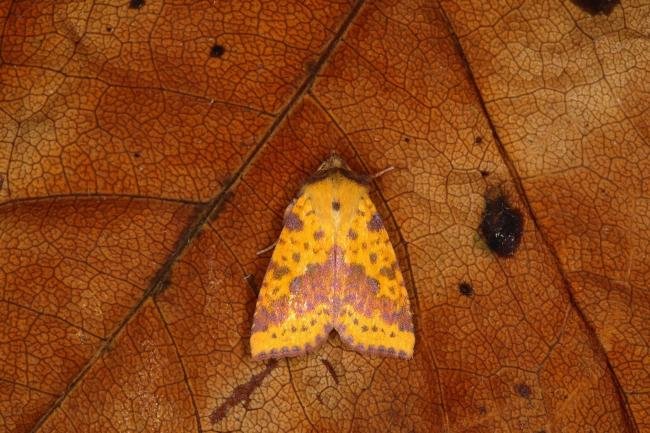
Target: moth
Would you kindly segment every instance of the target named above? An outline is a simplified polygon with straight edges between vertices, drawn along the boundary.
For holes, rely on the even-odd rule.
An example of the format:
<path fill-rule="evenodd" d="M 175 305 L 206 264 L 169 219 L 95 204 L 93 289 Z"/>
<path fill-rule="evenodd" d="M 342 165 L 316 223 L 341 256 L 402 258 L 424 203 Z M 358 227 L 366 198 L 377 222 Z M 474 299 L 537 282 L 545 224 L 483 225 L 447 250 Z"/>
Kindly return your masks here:
<path fill-rule="evenodd" d="M 332 154 L 306 182 L 285 213 L 284 226 L 276 244 L 259 292 L 250 338 L 251 355 L 256 360 L 297 356 L 313 351 L 325 341 L 333 329 L 337 332 L 344 344 L 359 352 L 375 355 L 408 358 L 412 357 L 415 338 L 407 290 L 384 224 L 369 196 L 369 185 L 373 177 L 353 172 L 338 154 Z"/>

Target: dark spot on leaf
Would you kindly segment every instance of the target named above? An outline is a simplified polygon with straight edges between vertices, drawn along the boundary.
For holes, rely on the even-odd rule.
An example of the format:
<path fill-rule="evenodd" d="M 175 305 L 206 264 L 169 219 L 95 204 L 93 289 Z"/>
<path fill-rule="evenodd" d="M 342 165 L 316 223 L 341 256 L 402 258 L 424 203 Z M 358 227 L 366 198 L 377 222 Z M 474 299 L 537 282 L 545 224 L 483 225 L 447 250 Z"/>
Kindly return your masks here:
<path fill-rule="evenodd" d="M 527 384 L 523 383 L 520 383 L 515 385 L 515 390 L 521 397 L 529 399 L 532 395 L 532 392 L 530 388 Z"/>
<path fill-rule="evenodd" d="M 297 263 L 300 262 L 300 257 L 301 259 L 300 253 L 296 252 L 295 251 L 292 255 L 292 259 Z"/>
<path fill-rule="evenodd" d="M 229 409 L 234 407 L 243 402 L 246 406 L 247 405 L 253 392 L 261 385 L 264 380 L 272 371 L 277 365 L 277 360 L 271 359 L 267 364 L 264 370 L 254 375 L 245 383 L 234 388 L 230 395 L 223 403 L 213 410 L 210 416 L 210 420 L 213 424 L 218 422 L 225 417 Z"/>
<path fill-rule="evenodd" d="M 369 255 L 369 259 L 372 264 L 373 262 L 373 264 L 377 262 L 377 254 L 375 253 L 370 253 Z"/>
<path fill-rule="evenodd" d="M 363 325 L 361 328 L 363 332 L 367 332 L 369 328 L 367 327 L 369 326 Z"/>
<path fill-rule="evenodd" d="M 130 0 L 129 4 L 129 8 L 134 9 L 141 9 L 145 4 L 145 0 Z"/>
<path fill-rule="evenodd" d="M 474 292 L 473 287 L 468 283 L 463 281 L 459 284 L 458 288 L 460 293 L 464 296 L 470 297 L 473 296 Z"/>
<path fill-rule="evenodd" d="M 222 56 L 225 52 L 225 48 L 221 45 L 217 44 L 215 44 L 211 47 L 210 52 L 210 56 L 214 58 L 218 58 Z"/>
<path fill-rule="evenodd" d="M 372 332 L 376 332 L 378 331 L 378 327 L 376 326 L 372 326 L 371 330 Z"/>
<path fill-rule="evenodd" d="M 573 3 L 584 11 L 592 15 L 602 14 L 609 15 L 617 4 L 619 3 L 619 0 L 572 0 Z"/>
<path fill-rule="evenodd" d="M 331 362 L 324 358 L 321 358 L 321 361 L 328 371 L 336 384 L 338 385 L 339 383 L 339 379 L 334 367 L 331 363 Z"/>
<path fill-rule="evenodd" d="M 392 338 L 396 337 L 396 335 L 393 331 L 392 333 L 391 331 L 390 336 Z"/>
<path fill-rule="evenodd" d="M 383 227 L 383 223 L 379 214 L 375 213 L 371 218 L 367 225 L 369 230 L 374 231 L 378 231 L 382 229 Z"/>
<path fill-rule="evenodd" d="M 353 240 L 357 239 L 358 235 L 357 232 L 352 229 L 349 229 L 348 236 L 349 239 Z"/>
<path fill-rule="evenodd" d="M 308 250 L 309 248 L 309 243 L 305 242 L 303 244 L 305 250 Z"/>
<path fill-rule="evenodd" d="M 338 201 L 333 201 L 332 204 L 332 209 L 335 211 L 339 211 L 341 206 L 340 202 Z"/>
<path fill-rule="evenodd" d="M 315 240 L 319 240 L 323 238 L 324 236 L 324 232 L 321 230 L 317 230 L 319 231 L 314 232 L 314 238 Z"/>
<path fill-rule="evenodd" d="M 486 198 L 485 208 L 480 228 L 481 233 L 490 249 L 499 256 L 503 257 L 512 256 L 518 247 L 520 243 L 523 232 L 523 217 L 520 211 L 511 207 L 502 192 L 495 199 Z"/>
<path fill-rule="evenodd" d="M 298 231 L 302 230 L 303 226 L 303 223 L 301 219 L 295 213 L 291 212 L 289 212 L 286 217 L 285 220 L 285 226 L 288 230 L 293 231 Z"/>

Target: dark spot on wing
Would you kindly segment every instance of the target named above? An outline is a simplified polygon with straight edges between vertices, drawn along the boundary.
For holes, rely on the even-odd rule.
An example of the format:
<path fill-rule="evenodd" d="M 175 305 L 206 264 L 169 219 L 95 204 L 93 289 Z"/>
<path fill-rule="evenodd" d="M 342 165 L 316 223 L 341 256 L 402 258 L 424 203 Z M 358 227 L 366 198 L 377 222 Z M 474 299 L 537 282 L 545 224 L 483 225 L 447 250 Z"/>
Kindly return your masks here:
<path fill-rule="evenodd" d="M 288 230 L 293 231 L 299 231 L 303 229 L 303 223 L 301 219 L 295 213 L 291 212 L 289 212 L 286 217 L 285 220 L 285 226 Z"/>
<path fill-rule="evenodd" d="M 339 201 L 333 201 L 332 204 L 332 209 L 335 211 L 339 211 L 341 207 L 341 205 Z"/>
<path fill-rule="evenodd" d="M 383 223 L 379 214 L 375 213 L 371 218 L 367 225 L 368 229 L 372 231 L 378 231 L 382 229 L 383 227 Z"/>
<path fill-rule="evenodd" d="M 348 236 L 348 238 L 352 240 L 356 240 L 358 236 L 357 232 L 355 230 L 351 229 L 349 229 Z"/>
<path fill-rule="evenodd" d="M 286 266 L 275 266 L 273 269 L 273 278 L 277 280 L 282 278 L 282 277 L 290 272 L 289 268 Z"/>
<path fill-rule="evenodd" d="M 324 236 L 324 232 L 323 230 L 319 230 L 315 232 L 314 233 L 314 238 L 315 240 L 319 240 L 323 238 Z"/>
<path fill-rule="evenodd" d="M 374 264 L 375 263 L 377 262 L 377 254 L 373 252 L 374 253 L 370 253 L 369 256 L 370 262 Z"/>
<path fill-rule="evenodd" d="M 379 291 L 379 281 L 373 278 L 368 278 L 368 283 L 370 291 L 373 294 L 377 294 Z"/>
<path fill-rule="evenodd" d="M 292 255 L 292 259 L 297 263 L 300 262 L 300 257 L 301 259 L 300 253 L 296 252 L 295 251 Z"/>
<path fill-rule="evenodd" d="M 394 263 L 391 267 L 387 267 L 385 266 L 380 269 L 380 274 L 387 277 L 390 281 L 391 280 L 395 279 L 396 275 L 395 274 L 395 269 L 396 265 Z"/>

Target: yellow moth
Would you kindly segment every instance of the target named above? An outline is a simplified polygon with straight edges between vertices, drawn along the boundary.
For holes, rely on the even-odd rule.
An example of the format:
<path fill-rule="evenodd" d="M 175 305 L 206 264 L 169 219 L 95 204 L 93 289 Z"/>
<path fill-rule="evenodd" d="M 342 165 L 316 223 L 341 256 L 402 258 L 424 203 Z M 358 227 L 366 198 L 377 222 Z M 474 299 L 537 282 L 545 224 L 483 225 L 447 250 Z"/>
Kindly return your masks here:
<path fill-rule="evenodd" d="M 386 230 L 378 213 L 368 194 L 371 177 L 353 173 L 338 155 L 332 154 L 305 184 L 285 213 L 284 226 L 276 245 L 261 287 L 254 317 L 250 341 L 252 357 L 258 360 L 302 355 L 315 349 L 326 339 L 332 330 L 336 330 L 345 344 L 359 352 L 411 359 L 415 340 L 407 290 Z"/>

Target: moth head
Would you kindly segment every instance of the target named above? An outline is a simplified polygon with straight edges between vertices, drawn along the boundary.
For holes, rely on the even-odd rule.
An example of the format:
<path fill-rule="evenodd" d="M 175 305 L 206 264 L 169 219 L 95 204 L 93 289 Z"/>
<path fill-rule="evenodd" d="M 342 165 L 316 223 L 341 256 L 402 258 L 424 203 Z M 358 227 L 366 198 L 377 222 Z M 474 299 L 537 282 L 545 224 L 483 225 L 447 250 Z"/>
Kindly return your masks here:
<path fill-rule="evenodd" d="M 332 169 L 337 168 L 341 168 L 349 171 L 350 169 L 343 159 L 336 152 L 332 152 L 328 158 L 318 167 L 318 172 L 323 172 Z"/>

